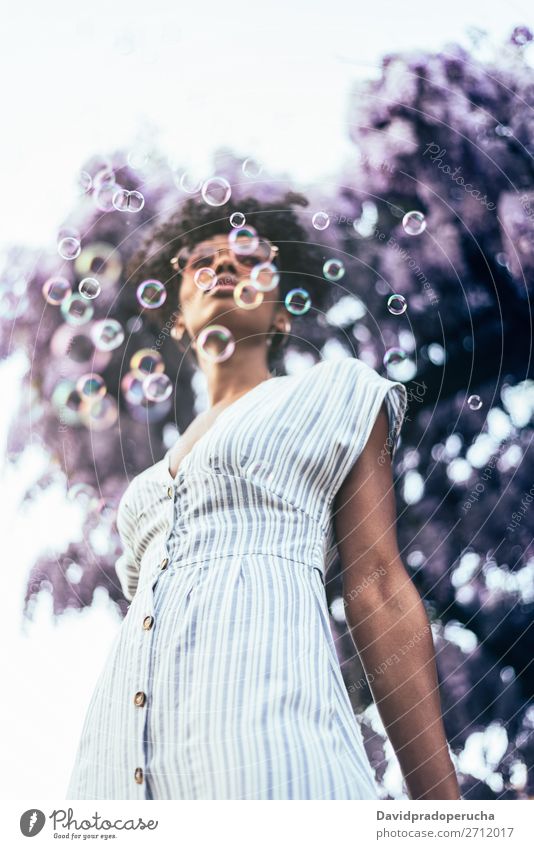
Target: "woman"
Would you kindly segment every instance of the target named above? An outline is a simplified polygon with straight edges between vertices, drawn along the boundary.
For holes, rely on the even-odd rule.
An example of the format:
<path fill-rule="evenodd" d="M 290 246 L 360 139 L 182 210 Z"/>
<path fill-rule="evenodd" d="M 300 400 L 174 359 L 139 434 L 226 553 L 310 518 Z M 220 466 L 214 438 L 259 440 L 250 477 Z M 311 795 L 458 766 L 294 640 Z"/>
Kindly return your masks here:
<path fill-rule="evenodd" d="M 396 541 L 391 459 L 406 408 L 406 389 L 353 358 L 320 362 L 300 374 L 274 376 L 271 349 L 293 330 L 284 299 L 285 275 L 252 310 L 238 306 L 233 291 L 267 255 L 284 271 L 290 245 L 306 243 L 293 212 L 277 203 L 268 208 L 246 202 L 218 210 L 209 226 L 192 226 L 193 200 L 180 220 L 183 235 L 176 240 L 162 238 L 176 223 L 154 235 L 161 280 L 164 265 L 173 269 L 167 281 L 173 315 L 172 337 L 192 353 L 205 378 L 210 403 L 162 459 L 133 479 L 120 502 L 117 522 L 125 552 L 115 565 L 124 593 L 132 601 L 89 705 L 66 798 L 193 799 L 373 799 L 378 794 L 340 670 L 330 628 L 324 581 L 336 552 L 341 560 L 347 619 L 412 799 L 457 799 L 459 792 L 442 725 L 431 635 L 424 607 L 401 562 Z M 229 214 L 243 209 L 262 240 L 244 255 L 229 242 Z M 203 329 L 221 324 L 232 336 L 236 346 L 230 356 L 202 342 Z M 274 216 L 284 216 L 285 240 L 271 241 Z M 146 245 L 140 254 L 146 278 L 150 251 Z M 199 286 L 199 270 L 210 286 Z M 215 333 L 214 344 L 226 345 Z"/>

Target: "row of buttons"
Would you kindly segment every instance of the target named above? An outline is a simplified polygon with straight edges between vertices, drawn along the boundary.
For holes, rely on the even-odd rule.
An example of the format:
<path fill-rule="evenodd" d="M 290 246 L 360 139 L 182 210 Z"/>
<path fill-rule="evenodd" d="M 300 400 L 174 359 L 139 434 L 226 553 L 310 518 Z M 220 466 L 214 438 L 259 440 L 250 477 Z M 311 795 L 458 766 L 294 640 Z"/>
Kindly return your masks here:
<path fill-rule="evenodd" d="M 146 704 L 147 696 L 143 691 L 138 691 L 134 697 L 134 705 L 141 707 Z M 142 626 L 144 630 L 149 631 L 153 626 L 155 621 L 153 615 L 147 615 L 143 620 Z M 143 768 L 139 767 L 135 769 L 134 777 L 137 784 L 142 784 L 144 780 Z M 162 571 L 166 569 L 170 559 L 166 556 L 160 561 L 160 568 Z M 168 485 L 167 492 L 168 499 L 174 499 L 174 488 Z"/>

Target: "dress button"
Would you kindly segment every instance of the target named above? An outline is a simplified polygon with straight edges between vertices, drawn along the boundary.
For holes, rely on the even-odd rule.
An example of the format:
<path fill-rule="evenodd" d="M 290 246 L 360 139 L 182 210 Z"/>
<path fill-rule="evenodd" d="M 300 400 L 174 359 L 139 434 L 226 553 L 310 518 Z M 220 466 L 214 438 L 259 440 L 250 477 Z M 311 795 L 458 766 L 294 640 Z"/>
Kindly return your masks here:
<path fill-rule="evenodd" d="M 154 617 L 150 615 L 149 615 L 144 618 L 143 623 L 143 627 L 145 630 L 149 630 L 152 628 L 154 621 Z"/>
<path fill-rule="evenodd" d="M 167 566 L 169 561 L 168 557 L 164 557 L 161 562 L 160 565 L 161 570 L 163 570 L 168 567 Z"/>
<path fill-rule="evenodd" d="M 144 705 L 146 701 L 146 695 L 144 692 L 140 691 L 135 694 L 134 699 L 134 704 L 137 706 L 144 706 Z"/>
<path fill-rule="evenodd" d="M 169 498 L 173 498 L 174 491 L 172 486 L 169 486 L 167 490 L 167 494 Z"/>
<path fill-rule="evenodd" d="M 141 784 L 143 783 L 143 772 L 142 768 L 138 767 L 135 771 L 135 779 L 136 783 Z"/>

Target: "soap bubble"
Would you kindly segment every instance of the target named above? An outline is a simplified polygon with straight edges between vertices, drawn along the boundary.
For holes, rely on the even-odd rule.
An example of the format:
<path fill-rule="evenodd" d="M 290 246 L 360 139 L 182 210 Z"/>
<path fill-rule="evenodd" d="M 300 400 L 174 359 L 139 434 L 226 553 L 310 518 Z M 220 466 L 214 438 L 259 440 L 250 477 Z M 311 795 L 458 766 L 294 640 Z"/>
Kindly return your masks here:
<path fill-rule="evenodd" d="M 106 430 L 114 425 L 118 417 L 118 407 L 114 398 L 106 394 L 105 396 L 82 408 L 80 415 L 80 419 L 87 428 L 91 430 L 100 431 Z"/>
<path fill-rule="evenodd" d="M 196 286 L 203 291 L 207 291 L 215 286 L 217 275 L 213 268 L 205 267 L 197 270 L 194 276 L 194 281 Z"/>
<path fill-rule="evenodd" d="M 229 221 L 230 221 L 231 226 L 235 228 L 239 228 L 244 226 L 246 222 L 246 218 L 244 214 L 240 212 L 234 212 L 230 217 Z"/>
<path fill-rule="evenodd" d="M 467 401 L 468 405 L 471 410 L 479 410 L 482 406 L 482 400 L 480 396 L 475 394 L 468 397 Z"/>
<path fill-rule="evenodd" d="M 164 401 L 172 394 L 172 383 L 169 377 L 163 373 L 155 373 L 147 376 L 143 381 L 143 390 L 146 398 L 150 401 L 157 403 Z"/>
<path fill-rule="evenodd" d="M 105 242 L 95 242 L 86 246 L 76 260 L 74 265 L 76 273 L 82 278 L 96 276 L 102 285 L 107 285 L 111 286 L 119 280 L 122 269 L 122 262 L 120 254 L 116 247 L 109 243 Z"/>
<path fill-rule="evenodd" d="M 210 325 L 202 330 L 198 336 L 197 341 L 197 350 L 199 354 L 212 362 L 221 362 L 226 360 L 233 354 L 235 347 L 235 341 L 233 335 L 230 330 L 221 325 Z"/>
<path fill-rule="evenodd" d="M 81 252 L 81 245 L 80 240 L 72 236 L 67 236 L 60 239 L 57 247 L 59 255 L 65 260 L 72 261 L 76 259 Z"/>
<path fill-rule="evenodd" d="M 82 325 L 87 323 L 93 318 L 94 312 L 94 308 L 88 300 L 75 292 L 63 300 L 60 306 L 60 310 L 67 324 L 74 326 Z"/>
<path fill-rule="evenodd" d="M 130 370 L 135 373 L 137 372 L 144 376 L 155 372 L 159 373 L 163 372 L 165 367 L 161 354 L 153 348 L 143 348 L 134 353 L 130 361 Z"/>
<path fill-rule="evenodd" d="M 228 181 L 222 177 L 216 176 L 206 180 L 202 185 L 201 194 L 203 199 L 208 205 L 216 207 L 223 205 L 228 201 L 231 195 L 231 187 Z"/>
<path fill-rule="evenodd" d="M 95 322 L 91 330 L 91 338 L 96 348 L 101 351 L 110 351 L 119 347 L 124 342 L 124 331 L 121 324 L 116 319 L 105 319 Z"/>
<path fill-rule="evenodd" d="M 304 288 L 296 288 L 287 293 L 284 303 L 288 311 L 294 315 L 302 315 L 309 311 L 312 302 L 309 293 Z"/>
<path fill-rule="evenodd" d="M 77 181 L 77 185 L 80 192 L 82 194 L 88 193 L 92 189 L 93 181 L 91 176 L 86 170 L 81 170 L 78 175 Z"/>
<path fill-rule="evenodd" d="M 407 359 L 407 353 L 403 349 L 396 347 L 392 347 L 385 352 L 383 359 L 383 363 L 386 368 L 399 365 Z"/>
<path fill-rule="evenodd" d="M 52 276 L 43 284 L 42 291 L 44 297 L 47 302 L 52 305 L 58 306 L 67 298 L 71 295 L 72 291 L 70 283 L 66 278 L 59 276 Z"/>
<path fill-rule="evenodd" d="M 246 158 L 242 164 L 242 170 L 244 175 L 251 178 L 255 178 L 259 176 L 263 169 L 262 165 L 252 158 Z"/>
<path fill-rule="evenodd" d="M 100 374 L 96 373 L 88 373 L 79 377 L 76 383 L 76 389 L 84 399 L 91 401 L 104 396 L 106 394 L 107 388 L 104 380 Z"/>
<path fill-rule="evenodd" d="M 254 286 L 252 282 L 248 279 L 242 279 L 234 288 L 233 294 L 236 305 L 241 308 L 249 310 L 256 308 L 263 302 L 264 297 L 262 292 Z"/>
<path fill-rule="evenodd" d="M 251 269 L 250 278 L 253 285 L 261 291 L 264 292 L 273 290 L 278 284 L 280 279 L 280 275 L 275 265 L 271 263 L 265 262 L 256 265 Z"/>
<path fill-rule="evenodd" d="M 406 300 L 402 295 L 398 294 L 392 294 L 388 299 L 387 303 L 387 307 L 390 313 L 394 315 L 399 315 L 404 313 L 407 308 L 407 304 Z"/>
<path fill-rule="evenodd" d="M 123 377 L 121 381 L 121 391 L 126 401 L 135 406 L 142 404 L 145 399 L 143 384 L 146 375 L 136 371 L 128 371 Z"/>
<path fill-rule="evenodd" d="M 101 287 L 100 283 L 96 278 L 86 277 L 80 281 L 78 288 L 80 294 L 85 298 L 89 300 L 96 298 L 101 293 Z"/>
<path fill-rule="evenodd" d="M 191 172 L 183 172 L 178 181 L 179 187 L 185 192 L 189 194 L 194 194 L 200 190 L 202 186 L 203 180 Z"/>
<path fill-rule="evenodd" d="M 332 282 L 337 282 L 345 275 L 345 268 L 343 263 L 340 259 L 331 258 L 326 261 L 323 266 L 323 273 L 326 279 Z"/>
<path fill-rule="evenodd" d="M 112 198 L 113 206 L 119 211 L 137 213 L 143 209 L 145 202 L 144 196 L 139 191 L 129 191 L 125 189 L 120 189 L 115 192 Z"/>
<path fill-rule="evenodd" d="M 136 292 L 137 300 L 142 307 L 149 309 L 156 309 L 162 306 L 165 301 L 167 296 L 167 292 L 164 284 L 157 280 L 153 279 L 149 279 L 140 283 Z"/>
<path fill-rule="evenodd" d="M 410 235 L 420 235 L 426 228 L 426 220 L 424 214 L 419 211 L 409 211 L 404 216 L 402 220 L 402 225 L 406 233 Z"/>
<path fill-rule="evenodd" d="M 327 228 L 330 223 L 330 219 L 328 214 L 323 211 L 319 211 L 314 214 L 312 218 L 312 223 L 314 228 L 318 230 L 323 230 Z"/>
<path fill-rule="evenodd" d="M 244 226 L 233 229 L 228 238 L 229 245 L 236 256 L 249 255 L 255 252 L 258 247 L 259 242 L 259 238 L 255 229 L 251 226 L 243 227 Z"/>

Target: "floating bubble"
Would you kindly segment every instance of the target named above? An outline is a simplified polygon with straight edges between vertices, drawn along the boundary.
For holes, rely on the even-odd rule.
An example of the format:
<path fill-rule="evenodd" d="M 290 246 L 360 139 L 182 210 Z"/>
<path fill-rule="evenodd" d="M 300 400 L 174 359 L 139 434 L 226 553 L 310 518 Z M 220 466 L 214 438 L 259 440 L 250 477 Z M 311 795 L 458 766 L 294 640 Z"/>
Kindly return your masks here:
<path fill-rule="evenodd" d="M 73 382 L 67 379 L 62 379 L 55 386 L 51 396 L 51 402 L 58 415 L 61 424 L 76 426 L 80 424 L 80 413 L 84 405 L 84 401 Z"/>
<path fill-rule="evenodd" d="M 312 224 L 315 229 L 319 230 L 323 230 L 327 228 L 330 224 L 330 220 L 329 216 L 326 212 L 322 211 L 318 211 L 313 215 L 312 220 Z"/>
<path fill-rule="evenodd" d="M 389 312 L 395 315 L 399 315 L 404 313 L 407 308 L 407 304 L 406 300 L 402 295 L 398 294 L 392 294 L 387 301 L 387 307 Z"/>
<path fill-rule="evenodd" d="M 76 383 L 76 388 L 82 398 L 89 401 L 93 401 L 98 398 L 102 397 L 107 393 L 107 388 L 103 377 L 97 373 L 88 373 L 79 377 Z"/>
<path fill-rule="evenodd" d="M 68 370 L 65 374 L 72 378 L 91 371 L 103 372 L 108 365 L 111 358 L 111 353 L 107 351 L 97 351 L 91 336 L 94 324 L 90 323 L 79 327 L 73 327 L 63 322 L 57 327 L 50 340 L 50 352 L 54 358 L 64 358 L 64 364 Z"/>
<path fill-rule="evenodd" d="M 196 270 L 194 277 L 194 281 L 196 286 L 203 291 L 207 291 L 215 285 L 217 277 L 216 272 L 211 268 L 206 267 Z"/>
<path fill-rule="evenodd" d="M 244 175 L 251 178 L 255 178 L 259 176 L 263 170 L 263 166 L 254 159 L 252 158 L 246 158 L 242 164 L 242 170 Z"/>
<path fill-rule="evenodd" d="M 337 282 L 345 275 L 345 268 L 343 263 L 340 259 L 332 258 L 326 261 L 323 266 L 323 273 L 326 279 L 332 282 Z"/>
<path fill-rule="evenodd" d="M 88 277 L 81 280 L 78 287 L 79 292 L 85 299 L 91 300 L 97 297 L 101 291 L 101 284 L 96 278 Z"/>
<path fill-rule="evenodd" d="M 60 306 L 60 310 L 67 324 L 74 326 L 82 325 L 87 323 L 93 318 L 94 312 L 94 308 L 88 300 L 75 292 L 63 300 Z"/>
<path fill-rule="evenodd" d="M 235 347 L 235 341 L 233 335 L 230 330 L 221 325 L 210 325 L 202 330 L 197 338 L 197 350 L 199 354 L 212 362 L 221 362 L 226 360 L 233 354 Z"/>
<path fill-rule="evenodd" d="M 478 395 L 470 395 L 467 400 L 468 405 L 471 410 L 479 410 L 482 406 L 482 398 Z"/>
<path fill-rule="evenodd" d="M 117 191 L 117 185 L 113 183 L 98 187 L 93 194 L 93 200 L 96 207 L 103 212 L 112 212 L 115 208 L 113 204 L 113 198 Z"/>
<path fill-rule="evenodd" d="M 58 253 L 64 260 L 73 261 L 81 254 L 81 244 L 78 238 L 67 236 L 60 239 L 57 247 Z"/>
<path fill-rule="evenodd" d="M 257 258 L 262 262 L 269 262 L 273 260 L 277 254 L 278 250 L 277 246 L 273 245 L 264 239 L 260 238 L 258 242 L 258 246 L 254 253 Z"/>
<path fill-rule="evenodd" d="M 125 189 L 120 189 L 115 192 L 112 198 L 113 206 L 119 211 L 137 213 L 143 209 L 145 202 L 144 196 L 139 191 L 129 191 Z"/>
<path fill-rule="evenodd" d="M 246 218 L 244 214 L 240 212 L 234 212 L 230 217 L 229 221 L 230 221 L 231 226 L 236 228 L 240 228 L 244 226 L 246 222 Z"/>
<path fill-rule="evenodd" d="M 223 205 L 228 201 L 231 195 L 231 187 L 228 181 L 224 177 L 215 176 L 204 181 L 202 185 L 201 194 L 203 199 L 208 205 L 216 207 Z"/>
<path fill-rule="evenodd" d="M 91 330 L 91 338 L 96 348 L 101 351 L 109 351 L 114 350 L 120 346 L 123 342 L 125 337 L 122 325 L 116 319 L 105 319 L 95 322 Z"/>
<path fill-rule="evenodd" d="M 250 276 L 251 281 L 255 287 L 264 292 L 273 290 L 278 284 L 280 279 L 280 275 L 276 266 L 271 263 L 266 262 L 255 265 L 252 269 Z"/>
<path fill-rule="evenodd" d="M 128 371 L 123 377 L 121 381 L 121 390 L 124 397 L 128 403 L 134 406 L 140 405 L 144 402 L 145 398 L 143 387 L 143 382 L 146 376 L 145 374 L 135 371 Z"/>
<path fill-rule="evenodd" d="M 394 367 L 399 365 L 405 361 L 407 357 L 407 353 L 403 349 L 396 347 L 392 347 L 385 352 L 383 359 L 383 363 L 386 368 L 390 367 Z"/>
<path fill-rule="evenodd" d="M 420 235 L 426 228 L 426 219 L 423 213 L 419 211 L 409 211 L 404 216 L 402 220 L 402 225 L 406 233 L 410 235 Z"/>
<path fill-rule="evenodd" d="M 236 305 L 241 308 L 249 310 L 257 308 L 264 301 L 263 293 L 255 287 L 249 279 L 242 279 L 234 288 L 233 295 Z"/>
<path fill-rule="evenodd" d="M 112 167 L 104 167 L 95 174 L 93 179 L 94 185 L 96 189 L 107 188 L 116 186 L 116 176 Z"/>
<path fill-rule="evenodd" d="M 96 400 L 92 403 L 82 409 L 80 416 L 82 422 L 88 429 L 98 431 L 106 430 L 113 426 L 117 420 L 118 416 L 118 407 L 114 398 L 106 394 L 105 396 Z"/>
<path fill-rule="evenodd" d="M 42 291 L 44 298 L 49 304 L 57 306 L 59 305 L 72 294 L 72 291 L 70 283 L 66 278 L 59 276 L 52 276 L 43 284 Z"/>
<path fill-rule="evenodd" d="M 143 380 L 143 390 L 146 398 L 150 401 L 157 403 L 164 401 L 172 395 L 172 383 L 169 377 L 163 373 L 156 373 L 148 376 Z"/>
<path fill-rule="evenodd" d="M 130 361 L 130 370 L 135 373 L 139 373 L 143 376 L 154 373 L 159 373 L 163 372 L 165 367 L 161 354 L 153 348 L 143 348 L 134 353 Z"/>
<path fill-rule="evenodd" d="M 91 175 L 87 171 L 83 170 L 79 172 L 77 181 L 77 185 L 79 190 L 82 194 L 88 193 L 91 189 L 93 185 L 93 181 Z"/>
<path fill-rule="evenodd" d="M 135 170 L 141 170 L 145 168 L 149 162 L 150 157 L 148 151 L 141 149 L 135 149 L 137 150 L 130 151 L 127 156 L 127 162 L 130 167 Z"/>
<path fill-rule="evenodd" d="M 154 279 L 149 279 L 140 283 L 137 289 L 136 295 L 139 303 L 143 308 L 152 309 L 156 309 L 162 306 L 165 301 L 167 296 L 167 292 L 163 283 Z"/>
<path fill-rule="evenodd" d="M 0 282 L 0 318 L 11 320 L 20 317 L 28 308 L 30 303 L 27 294 L 27 281 L 22 277 L 16 277 L 9 279 L 9 276 Z"/>
<path fill-rule="evenodd" d="M 312 302 L 309 293 L 304 288 L 296 288 L 287 293 L 284 302 L 287 309 L 292 315 L 302 315 L 309 311 Z"/>
<path fill-rule="evenodd" d="M 86 246 L 76 260 L 74 265 L 76 273 L 82 278 L 96 276 L 102 285 L 110 286 L 118 281 L 122 270 L 122 261 L 120 253 L 116 247 L 109 243 L 105 242 L 95 242 Z"/>
<path fill-rule="evenodd" d="M 127 330 L 131 333 L 135 333 L 140 332 L 143 328 L 144 324 L 142 318 L 139 316 L 134 316 L 127 320 L 126 324 Z"/>
<path fill-rule="evenodd" d="M 527 27 L 522 25 L 514 28 L 514 29 L 510 38 L 511 42 L 519 46 L 523 46 L 533 40 L 533 34 L 531 30 Z"/>
<path fill-rule="evenodd" d="M 133 420 L 141 423 L 145 426 L 152 423 L 165 419 L 172 408 L 172 398 L 169 398 L 164 401 L 156 403 L 149 401 L 144 395 L 139 404 L 133 404 L 127 401 L 126 404 L 129 414 Z"/>
<path fill-rule="evenodd" d="M 191 172 L 183 172 L 180 177 L 178 183 L 179 187 L 185 192 L 189 194 L 197 193 L 202 187 L 203 179 L 195 175 Z"/>
<path fill-rule="evenodd" d="M 81 503 L 85 506 L 92 506 L 96 500 L 96 494 L 94 488 L 84 483 L 76 483 L 69 487 L 66 494 L 66 497 L 69 501 Z"/>
<path fill-rule="evenodd" d="M 252 226 L 240 227 L 233 229 L 228 238 L 229 246 L 236 256 L 249 255 L 255 252 L 258 247 L 259 239 L 257 232 Z"/>

